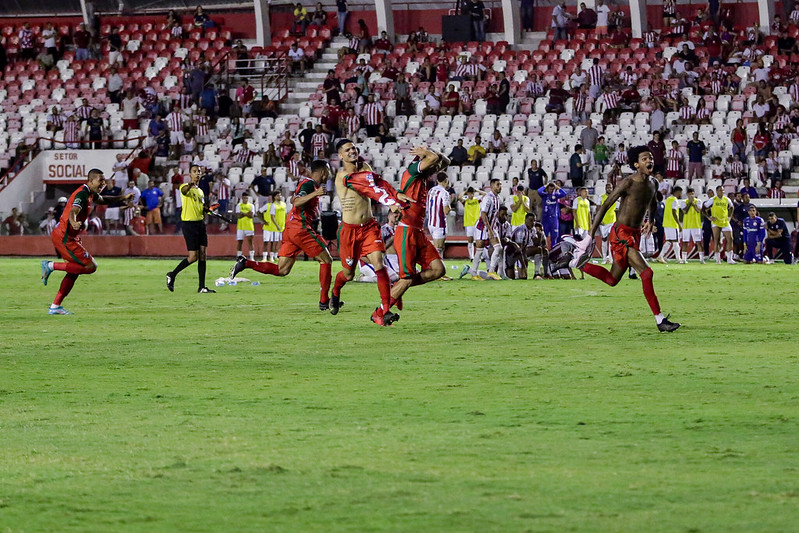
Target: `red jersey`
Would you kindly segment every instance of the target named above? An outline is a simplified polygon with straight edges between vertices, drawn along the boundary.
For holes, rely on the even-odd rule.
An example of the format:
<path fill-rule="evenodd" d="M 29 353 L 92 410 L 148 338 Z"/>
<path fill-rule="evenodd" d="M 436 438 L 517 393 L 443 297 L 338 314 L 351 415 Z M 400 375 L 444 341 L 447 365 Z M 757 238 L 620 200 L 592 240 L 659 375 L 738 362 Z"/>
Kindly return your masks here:
<path fill-rule="evenodd" d="M 73 228 L 69 221 L 69 217 L 73 207 L 79 207 L 80 211 L 76 217 L 76 220 L 82 223 L 87 219 L 92 207 L 95 195 L 90 190 L 87 185 L 83 185 L 72 193 L 66 205 L 59 221 L 53 233 L 65 234 L 71 238 L 75 238 L 80 233 L 80 229 L 77 230 Z"/>
<path fill-rule="evenodd" d="M 427 198 L 428 193 L 427 174 L 419 169 L 419 165 L 420 161 L 417 157 L 403 173 L 401 180 L 401 192 L 416 201 L 410 204 L 402 213 L 400 219 L 400 224 L 419 229 L 423 229 L 426 212 Z"/>
<path fill-rule="evenodd" d="M 292 223 L 299 223 L 304 227 L 313 223 L 319 217 L 319 197 L 316 197 L 299 207 L 293 206 L 287 218 L 287 224 Z M 312 193 L 317 189 L 316 183 L 310 177 L 300 177 L 299 182 L 295 191 L 295 197 L 302 197 Z"/>
<path fill-rule="evenodd" d="M 360 171 L 344 176 L 344 185 L 349 188 L 354 190 L 360 194 L 385 206 L 401 205 L 396 192 L 390 184 L 389 184 L 373 171 L 369 170 L 367 171 Z"/>

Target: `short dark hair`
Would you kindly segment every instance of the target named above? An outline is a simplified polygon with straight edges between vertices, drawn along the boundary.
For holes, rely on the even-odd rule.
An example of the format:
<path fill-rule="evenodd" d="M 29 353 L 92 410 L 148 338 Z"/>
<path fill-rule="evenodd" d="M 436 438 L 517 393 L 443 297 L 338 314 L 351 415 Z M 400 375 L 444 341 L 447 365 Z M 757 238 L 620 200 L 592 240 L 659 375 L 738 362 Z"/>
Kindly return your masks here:
<path fill-rule="evenodd" d="M 438 183 L 441 183 L 447 180 L 448 178 L 448 176 L 446 172 L 439 172 L 436 177 Z"/>
<path fill-rule="evenodd" d="M 499 211 L 506 211 L 508 210 L 507 206 L 503 205 L 501 205 L 498 210 Z"/>
<path fill-rule="evenodd" d="M 466 190 L 467 193 L 474 193 L 475 191 L 475 189 L 471 186 L 469 186 Z"/>
<path fill-rule="evenodd" d="M 525 217 L 525 221 L 528 218 L 535 218 L 536 215 L 533 213 L 527 213 Z"/>
<path fill-rule="evenodd" d="M 490 178 L 489 184 L 492 185 L 496 182 L 500 182 L 501 180 L 497 178 L 492 178 L 491 180 Z"/>
<path fill-rule="evenodd" d="M 335 147 L 337 152 L 344 146 L 347 144 L 352 143 L 351 139 L 346 138 L 342 138 L 337 141 L 336 142 Z"/>
<path fill-rule="evenodd" d="M 650 151 L 649 147 L 644 145 L 643 145 L 633 147 L 628 150 L 628 163 L 630 167 L 634 172 L 638 169 L 634 166 L 638 161 L 640 154 Z"/>
<path fill-rule="evenodd" d="M 92 179 L 94 177 L 98 175 L 103 175 L 103 171 L 99 169 L 95 168 L 91 168 L 93 169 L 89 170 L 88 175 L 87 174 L 88 179 Z"/>
<path fill-rule="evenodd" d="M 522 192 L 526 189 L 525 188 L 523 185 L 518 185 L 516 189 L 517 191 Z"/>
<path fill-rule="evenodd" d="M 693 187 L 688 187 L 686 191 L 688 193 L 695 193 L 695 191 Z"/>
<path fill-rule="evenodd" d="M 771 217 L 775 217 L 776 219 L 776 213 L 774 212 L 769 212 L 767 216 L 770 218 Z"/>
<path fill-rule="evenodd" d="M 325 160 L 322 160 L 318 159 L 313 161 L 312 161 L 310 165 L 310 170 L 312 173 L 316 171 L 322 170 L 329 167 L 329 163 Z"/>
<path fill-rule="evenodd" d="M 577 151 L 578 151 L 582 149 L 582 145 L 580 144 L 576 144 L 574 148 L 576 152 Z"/>
<path fill-rule="evenodd" d="M 678 186 L 676 186 L 673 188 L 673 192 L 680 192 L 682 191 L 682 187 Z"/>

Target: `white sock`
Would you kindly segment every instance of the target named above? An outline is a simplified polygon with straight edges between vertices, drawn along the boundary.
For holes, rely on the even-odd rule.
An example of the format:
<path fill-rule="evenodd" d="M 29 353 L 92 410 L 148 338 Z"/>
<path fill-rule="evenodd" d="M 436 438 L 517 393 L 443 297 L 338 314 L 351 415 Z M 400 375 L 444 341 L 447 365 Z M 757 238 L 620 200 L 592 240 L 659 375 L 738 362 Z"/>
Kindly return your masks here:
<path fill-rule="evenodd" d="M 54 270 L 54 263 L 53 261 L 49 261 L 48 264 L 49 269 Z"/>
<path fill-rule="evenodd" d="M 502 250 L 501 245 L 495 245 L 492 252 L 490 261 L 490 265 L 487 271 L 496 273 L 501 255 Z"/>
<path fill-rule="evenodd" d="M 683 262 L 687 262 L 688 258 L 688 253 L 687 251 L 683 251 L 682 254 L 682 258 Z"/>
<path fill-rule="evenodd" d="M 488 263 L 490 259 L 487 249 L 488 248 L 484 248 L 482 252 L 481 256 L 481 260 L 486 262 L 488 265 Z"/>
<path fill-rule="evenodd" d="M 262 252 L 262 260 L 265 261 L 268 259 L 268 253 L 266 252 Z"/>
<path fill-rule="evenodd" d="M 534 274 L 537 275 L 542 275 L 540 274 L 542 258 L 540 254 L 536 254 L 533 258 L 534 264 Z"/>
<path fill-rule="evenodd" d="M 601 247 L 602 251 L 602 256 L 603 260 L 607 259 L 610 257 L 609 250 L 609 241 L 603 239 Z"/>
<path fill-rule="evenodd" d="M 473 243 L 468 243 L 467 246 L 469 260 L 473 260 L 475 252 L 475 244 Z"/>
<path fill-rule="evenodd" d="M 671 241 L 666 241 L 661 251 L 660 255 L 663 259 L 667 259 L 667 254 L 669 253 L 671 246 Z"/>
<path fill-rule="evenodd" d="M 254 256 L 255 252 L 252 250 L 250 250 L 249 253 L 249 258 L 250 260 L 254 260 Z"/>
<path fill-rule="evenodd" d="M 703 261 L 705 258 L 704 252 L 703 252 L 700 247 L 699 256 L 700 261 Z"/>
<path fill-rule="evenodd" d="M 53 302 L 50 306 L 51 310 L 52 309 L 59 307 L 59 306 L 54 303 Z"/>
<path fill-rule="evenodd" d="M 506 277 L 506 263 L 504 257 L 504 250 L 501 250 L 500 258 L 498 266 L 498 274 L 502 277 Z"/>
<path fill-rule="evenodd" d="M 663 314 L 662 313 L 658 313 L 660 314 L 655 315 L 655 318 L 656 322 L 658 325 L 662 323 L 665 318 Z"/>
<path fill-rule="evenodd" d="M 243 256 L 243 254 L 241 250 L 237 250 L 237 258 Z"/>
<path fill-rule="evenodd" d="M 477 275 L 484 250 L 483 248 L 477 248 L 473 260 L 473 267 L 471 271 L 471 275 Z"/>

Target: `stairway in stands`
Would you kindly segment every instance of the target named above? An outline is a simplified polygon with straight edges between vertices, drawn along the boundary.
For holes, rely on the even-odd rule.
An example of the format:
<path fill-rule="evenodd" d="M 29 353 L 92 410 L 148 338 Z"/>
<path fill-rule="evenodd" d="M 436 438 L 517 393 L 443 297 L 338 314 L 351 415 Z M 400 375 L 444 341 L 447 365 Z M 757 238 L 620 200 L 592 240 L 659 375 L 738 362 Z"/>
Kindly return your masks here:
<path fill-rule="evenodd" d="M 320 59 L 316 61 L 311 70 L 306 71 L 305 76 L 301 78 L 291 78 L 289 82 L 290 89 L 288 97 L 281 105 L 281 114 L 298 115 L 301 104 L 308 101 L 311 94 L 315 93 L 318 87 L 324 80 L 329 69 L 335 69 L 338 59 L 338 51 L 347 44 L 347 39 L 343 37 L 336 37 L 331 41 L 329 46 L 324 51 Z"/>

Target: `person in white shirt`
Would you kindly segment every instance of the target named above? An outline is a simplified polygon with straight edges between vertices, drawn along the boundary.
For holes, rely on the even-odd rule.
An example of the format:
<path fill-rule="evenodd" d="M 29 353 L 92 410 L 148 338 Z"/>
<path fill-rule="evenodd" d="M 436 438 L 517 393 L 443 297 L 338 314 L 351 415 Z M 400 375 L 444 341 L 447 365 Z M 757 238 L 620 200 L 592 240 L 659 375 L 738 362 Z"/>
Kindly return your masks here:
<path fill-rule="evenodd" d="M 425 99 L 425 106 L 424 115 L 438 115 L 440 110 L 441 104 L 439 92 L 437 91 L 426 94 Z"/>
<path fill-rule="evenodd" d="M 56 41 L 57 37 L 57 32 L 53 27 L 52 23 L 48 22 L 44 30 L 43 29 L 41 35 L 44 41 L 44 46 L 47 50 L 53 57 L 57 59 L 58 57 Z"/>
<path fill-rule="evenodd" d="M 112 167 L 112 177 L 116 182 L 121 184 L 128 182 L 128 163 L 125 158 L 125 153 L 118 153 L 116 156 L 116 161 Z"/>
<path fill-rule="evenodd" d="M 604 0 L 599 0 L 595 9 L 597 15 L 596 30 L 597 37 L 600 38 L 608 35 L 609 16 L 611 11 L 608 6 L 604 4 Z"/>
<path fill-rule="evenodd" d="M 299 69 L 300 75 L 304 75 L 306 64 L 306 60 L 304 50 L 301 48 L 299 48 L 297 43 L 293 43 L 288 51 L 288 55 L 291 61 L 291 73 L 295 75 Z"/>

